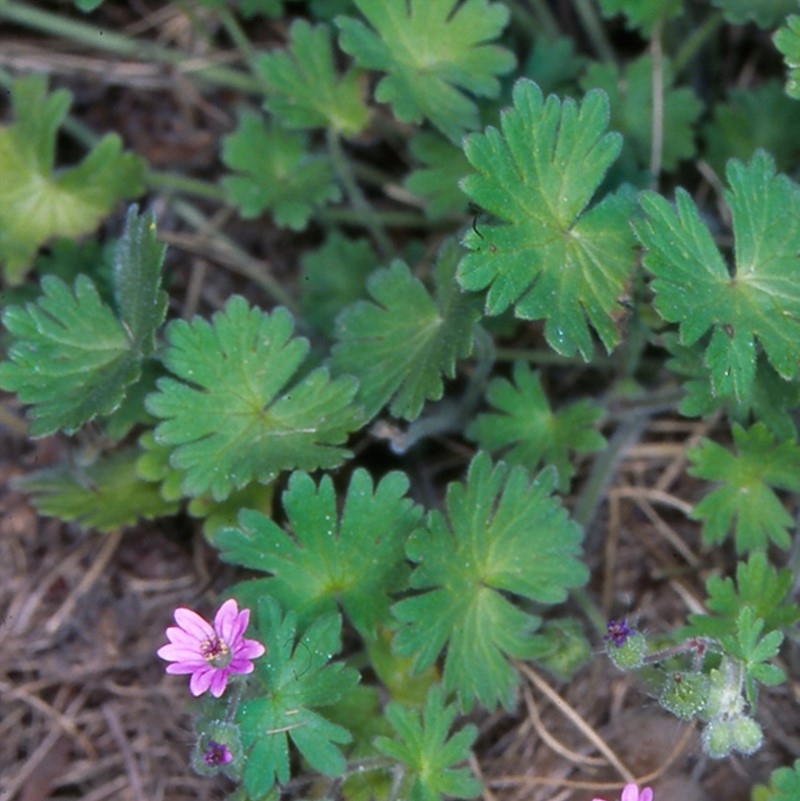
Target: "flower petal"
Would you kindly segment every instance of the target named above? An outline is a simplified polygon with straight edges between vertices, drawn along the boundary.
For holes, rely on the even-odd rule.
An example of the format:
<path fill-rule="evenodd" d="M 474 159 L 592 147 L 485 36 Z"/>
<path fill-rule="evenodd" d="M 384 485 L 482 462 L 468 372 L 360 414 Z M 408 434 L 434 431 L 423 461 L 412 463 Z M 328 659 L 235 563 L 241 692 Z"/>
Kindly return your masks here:
<path fill-rule="evenodd" d="M 227 669 L 216 669 L 211 677 L 210 688 L 211 693 L 215 698 L 219 698 L 224 693 L 227 683 L 229 671 Z"/>
<path fill-rule="evenodd" d="M 621 801 L 639 801 L 639 793 L 638 786 L 633 783 L 629 783 L 624 787 L 621 797 Z"/>
<path fill-rule="evenodd" d="M 194 636 L 197 640 L 201 642 L 214 636 L 214 630 L 208 622 L 198 614 L 192 610 L 187 608 L 177 608 L 174 613 L 174 618 L 179 627 L 184 630 L 187 634 Z"/>
<path fill-rule="evenodd" d="M 201 695 L 208 690 L 216 670 L 207 666 L 204 668 L 194 671 L 190 680 L 190 692 L 195 696 Z"/>

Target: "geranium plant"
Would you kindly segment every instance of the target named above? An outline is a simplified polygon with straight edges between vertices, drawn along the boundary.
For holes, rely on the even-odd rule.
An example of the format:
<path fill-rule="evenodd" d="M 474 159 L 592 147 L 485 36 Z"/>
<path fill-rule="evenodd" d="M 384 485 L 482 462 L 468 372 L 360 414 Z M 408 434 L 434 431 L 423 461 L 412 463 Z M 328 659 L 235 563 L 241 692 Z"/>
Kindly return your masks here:
<path fill-rule="evenodd" d="M 24 403 L 31 438 L 98 430 L 103 443 L 92 464 L 49 467 L 22 480 L 39 512 L 104 532 L 188 510 L 221 561 L 241 569 L 211 622 L 181 606 L 159 652 L 170 673 L 190 675 L 197 739 L 192 763 L 202 773 L 229 776 L 236 800 L 276 798 L 298 773 L 318 773 L 320 794 L 427 801 L 477 796 L 482 786 L 468 765 L 479 730 L 463 716 L 516 709 L 526 661 L 568 682 L 602 641 L 616 667 L 633 672 L 666 712 L 701 724 L 703 751 L 716 760 L 762 748 L 758 696 L 788 680 L 782 649 L 797 633 L 795 518 L 786 497 L 800 489 L 800 191 L 795 126 L 749 127 L 741 95 L 698 97 L 691 58 L 732 25 L 751 24 L 772 33 L 789 69 L 786 90 L 753 88 L 787 119 L 796 117 L 800 30 L 793 3 L 717 0 L 700 10 L 682 2 L 572 2 L 591 51 L 579 56 L 547 4 L 482 0 L 343 0 L 338 3 L 204 0 L 202 12 L 235 43 L 249 70 L 212 67 L 196 74 L 197 86 L 238 92 L 230 131 L 221 139 L 215 183 L 155 172 L 111 134 L 93 143 L 78 166 L 56 166 L 58 128 L 68 117 L 70 94 L 30 75 L 12 79 L 9 118 L 0 129 L 0 262 L 7 287 L 0 386 Z M 620 454 L 657 414 L 708 421 L 701 435 L 685 443 L 686 530 L 701 551 L 687 569 L 724 564 L 729 575 L 711 575 L 704 584 L 703 607 L 652 634 L 598 606 L 584 544 Z M 173 314 L 156 214 L 130 206 L 123 224 L 112 214 L 120 201 L 151 196 L 168 185 L 187 221 L 211 227 L 185 200 L 193 194 L 244 219 L 300 235 L 290 288 L 253 267 L 236 243 L 220 238 L 217 249 L 270 296 L 257 303 L 246 284 L 201 315 Z M 0 17 L 58 34 L 60 16 L 0 1 Z M 798 771 L 781 768 L 760 798 L 781 798 Z M 622 801 L 653 801 L 655 793 L 623 776 Z M 180 64 L 182 53 L 154 45 L 142 51 L 155 61 Z M 628 31 L 637 54 L 614 50 L 609 31 Z M 125 51 L 137 41 L 121 35 L 95 44 Z M 241 19 L 259 18 L 271 36 L 249 35 Z M 107 217 L 120 238 L 104 244 L 96 228 Z M 89 36 L 88 23 L 73 20 L 64 35 Z"/>

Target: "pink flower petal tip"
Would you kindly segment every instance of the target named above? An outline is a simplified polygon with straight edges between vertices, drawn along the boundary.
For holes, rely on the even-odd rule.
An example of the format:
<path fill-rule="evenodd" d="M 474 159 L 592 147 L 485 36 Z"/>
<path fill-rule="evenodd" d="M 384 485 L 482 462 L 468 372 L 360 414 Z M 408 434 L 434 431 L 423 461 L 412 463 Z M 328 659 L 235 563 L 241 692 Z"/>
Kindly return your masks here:
<path fill-rule="evenodd" d="M 212 625 L 191 609 L 177 608 L 173 615 L 178 626 L 170 627 L 165 631 L 169 642 L 157 650 L 158 656 L 172 663 L 166 667 L 166 672 L 172 674 L 190 674 L 190 692 L 197 697 L 209 690 L 214 697 L 220 697 L 226 689 L 228 679 L 231 675 L 251 673 L 254 668 L 252 660 L 265 654 L 265 647 L 256 640 L 243 638 L 248 624 L 250 612 L 247 608 L 239 611 L 237 602 L 230 598 L 218 609 Z"/>
<path fill-rule="evenodd" d="M 645 788 L 640 791 L 635 783 L 629 783 L 623 789 L 620 801 L 653 801 L 654 795 L 652 789 L 648 787 Z M 596 798 L 592 801 L 604 801 L 606 799 Z"/>

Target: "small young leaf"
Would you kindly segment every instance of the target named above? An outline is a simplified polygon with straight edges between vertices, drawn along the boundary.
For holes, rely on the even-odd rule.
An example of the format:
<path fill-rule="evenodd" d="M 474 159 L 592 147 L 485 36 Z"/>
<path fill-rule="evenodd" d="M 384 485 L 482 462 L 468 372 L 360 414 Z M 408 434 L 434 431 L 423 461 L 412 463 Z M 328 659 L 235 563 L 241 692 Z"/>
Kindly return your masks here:
<path fill-rule="evenodd" d="M 751 397 L 745 400 L 725 395 L 715 395 L 712 388 L 710 371 L 703 361 L 703 349 L 699 343 L 687 348 L 680 343 L 676 332 L 666 332 L 661 340 L 672 356 L 665 364 L 677 376 L 688 378 L 683 385 L 685 395 L 678 408 L 683 416 L 709 417 L 717 410 L 724 409 L 731 421 L 744 426 L 751 420 L 762 422 L 778 439 L 795 439 L 797 432 L 791 412 L 800 405 L 800 383 L 785 380 L 778 375 L 762 352 L 757 357 L 755 380 Z"/>
<path fill-rule="evenodd" d="M 425 214 L 431 220 L 440 219 L 450 214 L 463 214 L 467 208 L 467 200 L 459 188 L 459 180 L 469 172 L 469 164 L 462 150 L 451 142 L 436 134 L 422 131 L 409 139 L 409 148 L 413 157 L 423 165 L 409 174 L 404 183 L 405 188 L 414 194 L 426 199 Z"/>
<path fill-rule="evenodd" d="M 737 553 L 767 546 L 770 539 L 782 548 L 789 548 L 791 541 L 787 530 L 794 522 L 773 490 L 773 487 L 795 492 L 800 491 L 800 447 L 792 441 L 785 441 L 777 445 L 763 424 L 757 424 L 747 431 L 736 425 L 732 429 L 738 456 L 708 440 L 687 452 L 691 465 L 689 472 L 693 476 L 723 483 L 707 496 L 693 509 L 692 518 L 704 521 L 702 534 L 705 542 L 712 544 L 723 542 L 733 522 L 735 528 L 735 541 Z"/>
<path fill-rule="evenodd" d="M 790 72 L 786 87 L 787 94 L 794 99 L 800 99 L 800 16 L 792 15 L 787 18 L 783 27 L 778 30 L 774 37 L 774 42 L 777 49 L 784 55 L 784 59 Z"/>
<path fill-rule="evenodd" d="M 315 206 L 337 201 L 341 196 L 339 188 L 333 181 L 333 169 L 328 158 L 308 154 L 307 141 L 304 135 L 283 130 L 276 125 L 266 126 L 260 115 L 247 110 L 241 114 L 237 130 L 223 140 L 222 159 L 225 165 L 237 173 L 223 178 L 222 182 L 231 203 L 237 206 L 243 218 L 255 218 L 269 208 L 277 225 L 300 231 L 305 228 Z"/>
<path fill-rule="evenodd" d="M 297 627 L 294 614 L 290 611 L 284 618 L 277 603 L 269 597 L 263 597 L 258 605 L 256 626 L 260 641 L 267 647 L 266 655 L 255 662 L 255 676 L 264 685 L 265 693 L 240 703 L 236 710 L 235 722 L 240 726 L 242 741 L 248 755 L 243 774 L 243 785 L 250 798 L 263 798 L 277 782 L 284 785 L 289 779 L 289 739 L 313 769 L 330 776 L 340 775 L 346 766 L 338 745 L 349 742 L 351 738 L 347 730 L 328 721 L 313 709 L 334 703 L 358 683 L 358 673 L 340 663 L 326 664 L 341 648 L 341 621 L 338 615 L 326 615 L 317 619 L 295 643 Z"/>
<path fill-rule="evenodd" d="M 705 158 L 719 175 L 723 175 L 727 161 L 733 157 L 743 161 L 752 157 L 757 148 L 762 148 L 773 157 L 779 170 L 790 172 L 800 160 L 800 139 L 792 133 L 800 129 L 800 105 L 787 96 L 778 80 L 771 80 L 746 89 L 734 87 L 729 91 L 726 102 L 714 104 L 713 118 L 704 128 L 702 137 L 705 142 Z"/>
<path fill-rule="evenodd" d="M 634 242 L 629 226 L 635 203 L 629 192 L 616 193 L 586 210 L 606 172 L 619 153 L 622 142 L 620 135 L 606 132 L 609 116 L 608 100 L 600 90 L 588 93 L 580 106 L 570 99 L 561 102 L 553 95 L 545 101 L 537 85 L 522 79 L 514 85 L 514 107 L 501 116 L 502 133 L 493 128 L 467 138 L 464 151 L 477 173 L 464 178 L 461 189 L 479 206 L 509 224 L 481 226 L 480 233 L 469 231 L 464 241 L 471 251 L 459 263 L 458 280 L 468 290 L 488 289 L 486 312 L 496 316 L 514 303 L 516 317 L 546 320 L 545 335 L 550 346 L 567 357 L 579 351 L 587 361 L 594 349 L 586 319 L 594 326 L 608 351 L 619 339 L 616 321 L 622 310 L 617 302 L 635 265 Z"/>
<path fill-rule="evenodd" d="M 39 247 L 52 238 L 77 236 L 93 231 L 119 200 L 140 195 L 143 191 L 143 162 L 138 156 L 122 153 L 122 141 L 115 133 L 104 136 L 80 165 L 54 172 L 56 134 L 71 102 L 71 93 L 62 89 L 47 95 L 47 82 L 43 76 L 30 76 L 15 81 L 11 91 L 11 99 L 16 122 L 0 129 L 0 263 L 10 284 L 20 283 L 30 266 Z"/>
<path fill-rule="evenodd" d="M 75 523 L 83 528 L 107 532 L 134 524 L 141 518 L 150 519 L 172 515 L 177 511 L 177 504 L 163 500 L 158 485 L 139 478 L 136 471 L 136 461 L 139 455 L 138 449 L 130 448 L 99 459 L 86 468 L 60 467 L 35 472 L 18 481 L 16 486 L 30 494 L 39 514 Z"/>
<path fill-rule="evenodd" d="M 407 498 L 408 481 L 402 473 L 389 473 L 375 488 L 366 470 L 359 469 L 353 475 L 340 518 L 337 512 L 336 496 L 330 476 L 324 477 L 317 488 L 309 474 L 294 472 L 282 500 L 293 536 L 285 532 L 267 517 L 252 510 L 242 510 L 238 528 L 220 530 L 213 538 L 222 559 L 248 568 L 273 574 L 269 579 L 258 580 L 258 593 L 276 598 L 282 605 L 295 611 L 301 624 L 335 610 L 338 602 L 362 636 L 369 639 L 375 636 L 377 626 L 389 620 L 390 593 L 404 587 L 407 579 L 404 555 L 405 541 L 418 522 L 422 511 Z"/>
<path fill-rule="evenodd" d="M 166 314 L 166 296 L 159 286 L 164 248 L 156 239 L 154 223 L 150 215 L 137 216 L 134 208 L 128 214 L 125 234 L 115 247 L 113 289 L 117 304 L 117 315 L 100 297 L 95 285 L 85 275 L 79 275 L 72 290 L 57 277 L 47 276 L 41 280 L 42 294 L 35 303 L 5 309 L 3 323 L 14 338 L 6 362 L 0 364 L 0 387 L 17 392 L 22 402 L 32 404 L 30 434 L 35 437 L 47 435 L 59 429 L 71 433 L 96 416 L 112 414 L 124 400 L 128 386 L 139 379 L 143 360 L 154 351 L 155 332 Z"/>
<path fill-rule="evenodd" d="M 586 400 L 575 403 L 556 413 L 552 411 L 541 384 L 540 372 L 534 372 L 522 361 L 514 365 L 513 384 L 503 378 L 492 379 L 487 391 L 487 400 L 498 412 L 479 414 L 467 429 L 466 436 L 478 443 L 481 449 L 489 451 L 512 464 L 520 464 L 533 471 L 543 463 L 553 464 L 558 470 L 560 491 L 567 491 L 574 469 L 570 461 L 570 451 L 585 453 L 601 450 L 607 442 L 595 427 L 603 411 Z"/>
<path fill-rule="evenodd" d="M 746 606 L 752 609 L 757 617 L 763 620 L 766 633 L 777 630 L 786 630 L 800 619 L 800 607 L 791 601 L 790 595 L 793 585 L 792 571 L 788 569 L 777 571 L 770 566 L 764 551 L 754 551 L 746 562 L 738 563 L 736 573 L 736 590 L 732 578 L 710 577 L 706 584 L 707 597 L 706 606 L 714 615 L 689 614 L 689 625 L 681 631 L 682 636 L 698 636 L 718 639 L 726 635 L 730 636 L 736 634 L 736 623 L 740 610 Z"/>
<path fill-rule="evenodd" d="M 341 80 L 336 76 L 329 26 L 323 25 L 312 26 L 305 20 L 299 19 L 292 23 L 289 33 L 291 41 L 286 51 L 263 54 L 257 59 L 256 68 L 273 92 L 265 102 L 265 107 L 284 123 L 287 128 L 308 128 L 327 127 L 350 138 L 361 132 L 367 123 L 369 111 L 362 99 L 361 76 L 352 68 Z"/>
<path fill-rule="evenodd" d="M 336 371 L 357 376 L 360 382 L 358 400 L 365 408 L 367 417 L 371 418 L 390 400 L 390 414 L 410 420 L 418 416 L 425 401 L 441 399 L 443 392 L 442 375 L 451 378 L 455 375 L 456 359 L 468 356 L 472 349 L 473 327 L 480 317 L 479 300 L 476 296 L 461 292 L 454 278 L 459 248 L 450 240 L 441 250 L 435 270 L 436 292 L 433 298 L 422 283 L 412 275 L 407 265 L 399 260 L 371 277 L 368 286 L 373 301 L 359 301 L 344 311 L 337 320 L 337 343 L 333 350 L 332 365 Z"/>
<path fill-rule="evenodd" d="M 533 80 L 540 88 L 544 95 L 555 94 L 559 95 L 574 94 L 578 84 L 578 79 L 585 69 L 587 60 L 584 56 L 576 54 L 576 41 L 569 37 L 562 37 L 552 40 L 542 36 L 536 38 L 530 54 L 521 71 L 521 76 Z"/>
<path fill-rule="evenodd" d="M 779 631 L 772 631 L 761 637 L 764 621 L 756 615 L 752 607 L 746 606 L 739 611 L 736 623 L 737 631 L 735 635 L 725 635 L 720 638 L 720 642 L 726 654 L 741 663 L 744 671 L 746 697 L 751 708 L 755 709 L 757 698 L 757 683 L 773 686 L 784 682 L 786 677 L 782 669 L 772 664 L 765 663 L 777 654 L 783 639 L 783 634 Z"/>
<path fill-rule="evenodd" d="M 475 699 L 490 710 L 499 702 L 509 708 L 513 702 L 517 677 L 507 658 L 531 658 L 546 653 L 550 646 L 531 635 L 541 620 L 513 605 L 513 595 L 549 605 L 565 599 L 568 588 L 583 585 L 588 572 L 579 559 L 582 532 L 551 494 L 557 481 L 553 468 L 541 472 L 532 482 L 523 467 L 509 469 L 503 462 L 495 466 L 484 452 L 473 459 L 465 484 L 455 483 L 448 487 L 445 513 L 431 512 L 425 527 L 411 535 L 406 553 L 417 566 L 410 585 L 422 593 L 396 603 L 393 612 L 403 625 L 396 637 L 396 649 L 402 655 L 415 655 L 418 670 L 432 664 L 447 645 L 444 674 L 445 687 L 458 693 L 465 708 Z"/>
<path fill-rule="evenodd" d="M 628 26 L 632 28 L 639 28 L 645 36 L 649 37 L 655 25 L 666 21 L 681 14 L 683 10 L 683 0 L 600 0 L 600 6 L 604 16 L 608 19 L 619 13 L 623 13 L 628 21 Z"/>
<path fill-rule="evenodd" d="M 250 308 L 244 298 L 234 296 L 210 323 L 197 317 L 193 322 L 173 321 L 167 328 L 168 345 L 164 358 L 166 366 L 179 380 L 164 377 L 158 381 L 159 391 L 148 397 L 147 410 L 163 420 L 156 429 L 156 440 L 174 448 L 170 463 L 184 472 L 183 491 L 194 496 L 209 491 L 217 501 L 253 480 L 268 483 L 282 470 L 328 468 L 339 465 L 349 453 L 340 447 L 356 424 L 359 411 L 352 403 L 358 384 L 350 375 L 332 379 L 327 370 L 319 367 L 287 387 L 308 352 L 308 342 L 292 336 L 292 318 L 284 308 L 269 314 Z"/>
<path fill-rule="evenodd" d="M 770 784 L 768 788 L 762 786 L 756 789 L 753 794 L 753 801 L 794 801 L 800 797 L 800 758 L 794 762 L 793 767 L 782 767 L 773 771 L 770 777 Z"/>
<path fill-rule="evenodd" d="M 306 321 L 329 337 L 333 337 L 335 319 L 344 307 L 366 296 L 367 277 L 378 267 L 378 258 L 367 239 L 349 239 L 334 229 L 319 249 L 304 254 L 300 259 L 303 270 L 301 286 L 302 290 L 301 303 Z"/>
<path fill-rule="evenodd" d="M 505 5 L 484 0 L 411 0 L 407 3 L 394 0 L 355 0 L 356 5 L 373 29 L 353 18 L 337 17 L 336 23 L 340 29 L 340 46 L 364 68 L 389 73 L 376 85 L 375 96 L 379 102 L 390 103 L 398 120 L 419 124 L 426 117 L 450 139 L 457 143 L 465 130 L 474 130 L 478 124 L 477 106 L 464 92 L 481 97 L 496 97 L 501 89 L 497 76 L 509 72 L 515 64 L 513 53 L 493 43 L 507 24 L 509 12 Z"/>
<path fill-rule="evenodd" d="M 731 190 L 725 194 L 732 213 L 736 250 L 735 268 L 731 274 L 695 204 L 685 191 L 678 189 L 675 208 L 655 192 L 645 192 L 639 199 L 648 219 L 635 226 L 638 237 L 647 250 L 643 264 L 654 274 L 655 308 L 665 320 L 679 323 L 682 342 L 689 347 L 711 330 L 706 359 L 715 393 L 747 400 L 752 395 L 756 358 L 756 341 L 760 342 L 773 366 L 784 379 L 793 379 L 798 373 L 797 345 L 800 340 L 800 197 L 800 188 L 785 176 L 776 175 L 771 157 L 759 150 L 748 166 L 733 160 L 726 170 Z"/>
<path fill-rule="evenodd" d="M 621 71 L 613 64 L 592 64 L 579 83 L 585 91 L 595 88 L 603 89 L 607 94 L 611 111 L 611 127 L 622 134 L 625 142 L 621 158 L 631 160 L 640 168 L 650 167 L 653 126 L 651 110 L 653 106 L 653 59 L 647 54 L 629 63 Z M 673 171 L 682 160 L 692 159 L 696 151 L 694 126 L 704 108 L 692 90 L 686 87 L 675 88 L 673 72 L 668 58 L 660 62 L 663 128 L 669 132 L 662 144 L 661 165 L 664 171 Z M 663 0 L 658 0 L 658 5 L 663 7 Z"/>
<path fill-rule="evenodd" d="M 751 0 L 712 0 L 713 5 L 723 10 L 725 18 L 729 23 L 739 25 L 751 21 L 755 22 L 758 26 L 764 29 L 774 28 L 778 24 L 793 11 L 797 9 L 796 0 L 759 0 L 755 2 Z"/>
<path fill-rule="evenodd" d="M 470 757 L 470 746 L 477 736 L 477 728 L 471 723 L 447 739 L 457 712 L 455 704 L 445 706 L 443 688 L 439 685 L 429 691 L 422 714 L 393 702 L 386 708 L 386 716 L 396 733 L 396 738 L 378 737 L 374 743 L 378 751 L 406 765 L 408 769 L 401 791 L 401 797 L 414 801 L 439 801 L 443 796 L 459 798 L 473 798 L 480 793 L 481 787 L 468 768 L 453 768 Z"/>

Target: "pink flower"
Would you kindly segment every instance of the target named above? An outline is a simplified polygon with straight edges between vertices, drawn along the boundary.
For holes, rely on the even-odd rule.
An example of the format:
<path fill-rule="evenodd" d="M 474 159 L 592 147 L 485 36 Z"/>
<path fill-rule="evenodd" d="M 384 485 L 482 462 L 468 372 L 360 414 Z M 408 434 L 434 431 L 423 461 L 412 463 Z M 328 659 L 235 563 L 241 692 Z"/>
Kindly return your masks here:
<path fill-rule="evenodd" d="M 165 633 L 170 642 L 157 651 L 158 656 L 173 663 L 166 667 L 167 674 L 191 674 L 190 692 L 197 697 L 210 689 L 212 695 L 218 699 L 225 690 L 229 676 L 236 674 L 249 674 L 255 669 L 251 660 L 265 654 L 265 648 L 260 642 L 243 637 L 249 622 L 250 610 L 244 609 L 240 612 L 235 599 L 229 599 L 220 607 L 215 616 L 213 626 L 195 612 L 186 608 L 175 609 L 174 616 L 177 627 L 169 627 Z"/>
<path fill-rule="evenodd" d="M 650 787 L 645 788 L 640 792 L 637 785 L 633 783 L 628 783 L 623 790 L 620 801 L 653 801 L 653 791 Z M 596 798 L 592 801 L 604 801 L 604 799 Z"/>

